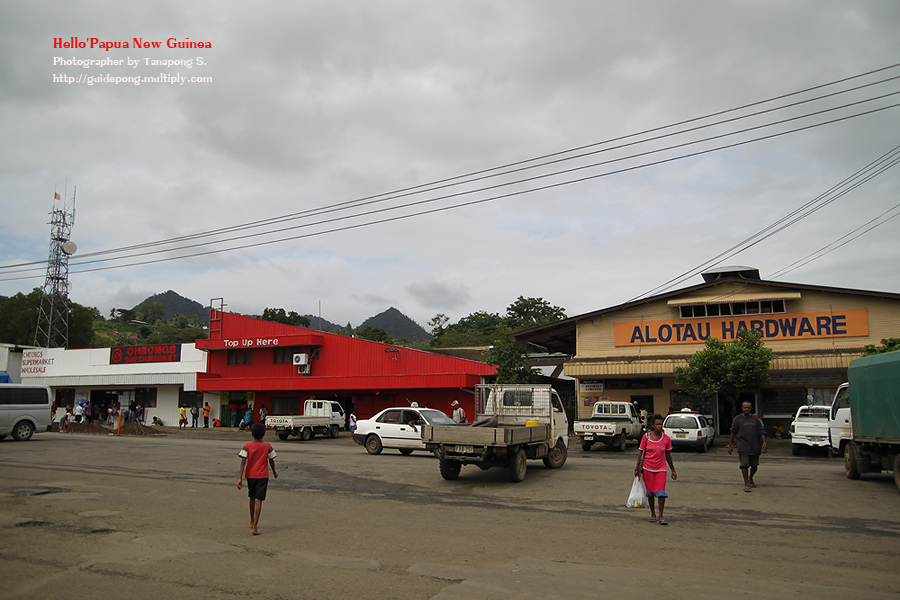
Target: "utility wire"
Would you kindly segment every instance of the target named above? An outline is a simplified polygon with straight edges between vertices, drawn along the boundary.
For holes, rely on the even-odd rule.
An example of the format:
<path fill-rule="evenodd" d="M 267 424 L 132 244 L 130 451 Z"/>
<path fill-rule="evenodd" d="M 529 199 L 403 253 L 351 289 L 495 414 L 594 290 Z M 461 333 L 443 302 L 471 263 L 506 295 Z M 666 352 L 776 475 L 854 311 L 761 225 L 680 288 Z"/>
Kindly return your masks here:
<path fill-rule="evenodd" d="M 790 213 L 705 262 L 630 300 L 632 301 L 668 290 L 708 268 L 713 267 L 780 232 L 854 190 L 900 163 L 900 144 L 828 190 Z"/>
<path fill-rule="evenodd" d="M 756 102 L 628 135 L 610 139 L 495 167 L 385 193 L 318 208 L 164 240 L 84 254 L 78 257 L 76 264 L 85 264 L 87 258 L 170 244 L 255 228 L 321 214 L 438 190 L 562 162 L 649 142 L 801 105 L 895 80 L 900 76 L 892 77 L 789 104 L 649 138 L 564 158 L 558 158 L 568 154 L 654 133 L 728 114 L 848 82 L 898 67 L 900 63 L 849 77 Z M 0 270 L 33 265 L 46 265 L 45 260 L 37 262 L 0 266 Z M 240 236 L 221 240 L 211 240 L 209 244 L 222 243 L 248 237 Z M 258 236 L 269 235 L 287 230 L 283 228 L 254 234 Z M 194 245 L 167 249 L 173 251 L 198 246 Z M 493 186 L 468 192 L 473 193 L 500 186 Z M 538 161 L 546 161 L 526 167 L 521 166 Z M 519 181 L 502 185 L 513 185 Z M 545 162 L 552 157 L 556 160 Z"/>
<path fill-rule="evenodd" d="M 900 203 L 890 209 L 882 213 L 878 216 L 825 246 L 801 259 L 790 264 L 777 271 L 770 276 L 772 278 L 782 276 L 804 266 L 849 243 L 893 219 L 900 216 L 900 212 L 885 218 L 886 215 L 900 208 Z M 862 228 L 866 228 L 865 230 L 860 232 Z"/>
<path fill-rule="evenodd" d="M 352 215 L 332 218 L 269 231 L 264 233 L 248 234 L 211 242 L 207 242 L 111 258 L 88 260 L 83 257 L 75 262 L 75 267 L 176 251 L 251 238 L 320 225 L 325 225 L 353 218 L 369 217 L 378 214 L 427 204 L 509 186 L 567 174 L 586 169 L 598 167 L 724 138 L 831 112 L 896 95 L 900 92 L 893 92 L 884 95 L 753 127 L 631 155 L 494 185 L 385 208 L 376 209 Z M 780 136 L 877 112 L 900 106 L 900 103 L 798 128 L 740 142 L 632 167 L 607 172 L 509 194 L 504 194 L 470 202 L 464 202 L 433 210 L 414 213 L 391 219 L 380 220 L 342 228 L 338 228 L 307 235 L 295 236 L 221 249 L 169 257 L 159 260 L 152 260 L 123 264 L 116 267 L 134 266 L 243 249 L 339 231 L 467 206 L 552 188 L 664 163 Z M 72 269 L 72 273 L 88 272 L 101 269 Z M 22 278 L 8 278 L 0 281 L 16 280 Z"/>
<path fill-rule="evenodd" d="M 728 148 L 732 148 L 793 133 L 831 123 L 846 120 L 860 116 L 890 109 L 900 105 L 896 104 L 853 115 L 841 117 L 825 123 L 819 123 L 735 143 L 628 167 L 567 181 L 555 183 L 532 189 L 518 191 L 443 207 L 434 208 L 404 215 L 400 215 L 362 223 L 333 228 L 332 229 L 229 248 L 194 253 L 186 255 L 139 261 L 131 263 L 78 270 L 77 273 L 93 272 L 126 267 L 147 265 L 187 258 L 212 255 L 236 250 L 262 246 L 286 241 L 306 238 L 396 221 L 426 214 L 432 214 L 466 206 L 475 205 L 503 198 L 507 198 L 572 184 L 598 178 L 672 162 L 706 154 Z M 32 277 L 0 279 L 4 281 L 33 278 Z"/>

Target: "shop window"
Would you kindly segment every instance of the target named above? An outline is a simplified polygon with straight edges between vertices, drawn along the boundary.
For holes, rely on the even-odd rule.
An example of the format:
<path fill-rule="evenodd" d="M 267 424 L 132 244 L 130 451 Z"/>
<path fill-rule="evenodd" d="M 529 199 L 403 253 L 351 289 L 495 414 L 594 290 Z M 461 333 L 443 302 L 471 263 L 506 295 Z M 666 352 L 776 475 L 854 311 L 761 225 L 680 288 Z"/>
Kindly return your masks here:
<path fill-rule="evenodd" d="M 134 397 L 135 401 L 146 409 L 149 408 L 157 408 L 157 388 L 153 387 L 154 388 L 136 388 L 134 392 Z"/>
<path fill-rule="evenodd" d="M 271 401 L 271 409 L 270 414 L 275 415 L 300 415 L 300 399 L 296 396 L 291 397 L 273 397 Z"/>
<path fill-rule="evenodd" d="M 56 390 L 55 402 L 55 406 L 64 408 L 70 406 L 74 406 L 75 398 L 75 388 L 61 388 Z"/>
<path fill-rule="evenodd" d="M 302 353 L 301 347 L 294 347 L 274 348 L 274 364 L 293 364 L 293 355 L 295 354 Z"/>
<path fill-rule="evenodd" d="M 179 392 L 178 406 L 181 407 L 189 408 L 195 405 L 202 406 L 203 396 L 203 392 L 199 391 L 186 391 L 182 388 Z"/>
<path fill-rule="evenodd" d="M 697 305 L 679 306 L 680 318 L 693 318 L 704 317 L 753 315 L 760 314 L 776 314 L 785 312 L 785 302 L 781 300 L 769 300 L 765 301 L 755 301 Z"/>
<path fill-rule="evenodd" d="M 227 362 L 228 365 L 247 365 L 252 364 L 252 349 L 241 348 L 243 349 L 228 349 Z"/>

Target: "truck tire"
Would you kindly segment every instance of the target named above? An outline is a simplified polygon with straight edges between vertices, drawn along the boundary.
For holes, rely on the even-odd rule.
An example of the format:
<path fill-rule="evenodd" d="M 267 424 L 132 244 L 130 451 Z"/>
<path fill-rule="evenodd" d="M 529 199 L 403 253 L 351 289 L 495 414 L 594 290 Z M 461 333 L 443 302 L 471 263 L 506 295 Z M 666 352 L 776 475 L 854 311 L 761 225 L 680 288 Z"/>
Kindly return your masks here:
<path fill-rule="evenodd" d="M 796 456 L 803 455 L 804 453 L 804 449 L 803 445 L 794 443 L 792 445 L 792 455 Z"/>
<path fill-rule="evenodd" d="M 277 435 L 279 439 L 283 441 L 288 439 L 290 435 L 290 431 L 286 429 L 282 429 L 277 431 Z"/>
<path fill-rule="evenodd" d="M 844 456 L 845 460 L 845 473 L 848 479 L 855 480 L 860 478 L 860 471 L 858 461 L 858 452 L 853 441 L 846 444 Z"/>
<path fill-rule="evenodd" d="M 299 436 L 302 441 L 309 441 L 313 436 L 313 430 L 309 427 L 304 427 L 301 431 Z"/>
<path fill-rule="evenodd" d="M 509 458 L 508 469 L 510 480 L 517 483 L 523 481 L 525 478 L 527 470 L 527 458 L 525 452 L 521 447 Z"/>
<path fill-rule="evenodd" d="M 383 449 L 383 445 L 379 437 L 373 434 L 368 437 L 365 442 L 365 447 L 368 453 L 372 455 L 376 455 L 381 454 Z"/>
<path fill-rule="evenodd" d="M 581 443 L 582 450 L 586 452 L 589 452 L 593 446 L 593 442 L 587 442 L 585 441 Z"/>
<path fill-rule="evenodd" d="M 337 425 L 332 425 L 329 431 L 329 436 L 333 439 L 339 437 L 339 426 Z"/>
<path fill-rule="evenodd" d="M 900 492 L 900 454 L 897 454 L 893 462 L 893 473 L 895 484 Z"/>
<path fill-rule="evenodd" d="M 17 441 L 26 441 L 31 439 L 35 433 L 35 429 L 31 423 L 27 421 L 21 421 L 14 426 L 12 433 L 13 438 Z"/>
<path fill-rule="evenodd" d="M 550 450 L 547 456 L 543 457 L 543 463 L 548 468 L 555 469 L 560 468 L 565 464 L 567 457 L 567 448 L 565 444 L 562 440 L 558 440 L 556 445 Z"/>
<path fill-rule="evenodd" d="M 439 459 L 439 469 L 442 477 L 446 480 L 456 480 L 460 474 L 461 468 L 461 463 L 457 461 L 445 459 Z"/>
<path fill-rule="evenodd" d="M 626 432 L 622 431 L 614 442 L 615 449 L 617 452 L 621 452 L 625 451 L 627 442 L 627 437 Z"/>
<path fill-rule="evenodd" d="M 409 448 L 401 448 L 403 449 L 399 449 L 399 451 L 402 455 L 407 456 L 411 455 L 413 452 L 413 450 Z"/>

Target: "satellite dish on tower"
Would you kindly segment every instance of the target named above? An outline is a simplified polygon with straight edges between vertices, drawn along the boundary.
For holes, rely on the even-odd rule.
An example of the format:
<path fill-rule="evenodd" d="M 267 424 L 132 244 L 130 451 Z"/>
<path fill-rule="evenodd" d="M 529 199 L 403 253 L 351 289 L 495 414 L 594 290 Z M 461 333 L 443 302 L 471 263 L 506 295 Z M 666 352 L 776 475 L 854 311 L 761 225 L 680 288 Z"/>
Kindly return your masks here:
<path fill-rule="evenodd" d="M 77 251 L 77 245 L 73 241 L 69 240 L 62 245 L 62 250 L 65 254 L 70 256 L 75 254 Z"/>

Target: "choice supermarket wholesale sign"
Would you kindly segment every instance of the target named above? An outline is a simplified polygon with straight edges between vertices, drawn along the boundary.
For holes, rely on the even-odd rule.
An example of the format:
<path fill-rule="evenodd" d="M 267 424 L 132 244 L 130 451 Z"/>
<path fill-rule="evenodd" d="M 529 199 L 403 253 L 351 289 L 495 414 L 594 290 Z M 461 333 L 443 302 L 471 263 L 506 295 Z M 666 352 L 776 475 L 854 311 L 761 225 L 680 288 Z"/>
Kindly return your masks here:
<path fill-rule="evenodd" d="M 789 314 L 755 315 L 656 321 L 644 321 L 615 323 L 615 346 L 690 344 L 703 343 L 711 336 L 727 342 L 733 341 L 740 330 L 744 329 L 758 331 L 764 340 L 807 340 L 838 337 L 856 337 L 869 335 L 867 309 L 842 310 Z"/>
<path fill-rule="evenodd" d="M 148 345 L 117 347 L 110 348 L 110 364 L 128 364 L 149 363 L 180 362 L 181 348 L 181 344 L 160 344 L 156 345 Z"/>

